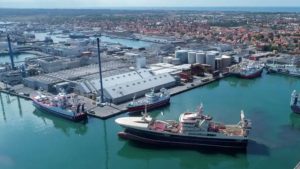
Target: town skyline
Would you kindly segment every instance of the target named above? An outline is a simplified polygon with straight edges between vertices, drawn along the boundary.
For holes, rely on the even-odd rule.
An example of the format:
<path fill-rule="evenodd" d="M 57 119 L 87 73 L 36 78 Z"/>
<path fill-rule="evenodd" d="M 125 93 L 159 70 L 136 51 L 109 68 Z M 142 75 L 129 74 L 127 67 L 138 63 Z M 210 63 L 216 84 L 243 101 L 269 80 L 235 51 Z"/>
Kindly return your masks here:
<path fill-rule="evenodd" d="M 5 0 L 0 2 L 0 8 L 113 8 L 148 7 L 207 7 L 300 7 L 300 1 L 296 0 L 288 0 L 284 1 L 276 0 L 255 0 L 246 2 L 237 0 L 217 0 L 213 1 L 201 0 L 188 0 L 184 1 L 180 0 L 169 1 L 167 0 L 163 1 L 155 0 L 149 1 L 145 0 L 141 0 L 137 2 L 133 0 L 128 0 L 124 1 L 118 0 L 112 0 L 108 1 L 104 0 L 84 0 L 86 1 L 78 0 L 67 0 L 62 2 L 58 0 L 46 0 L 42 1 L 36 0 Z"/>

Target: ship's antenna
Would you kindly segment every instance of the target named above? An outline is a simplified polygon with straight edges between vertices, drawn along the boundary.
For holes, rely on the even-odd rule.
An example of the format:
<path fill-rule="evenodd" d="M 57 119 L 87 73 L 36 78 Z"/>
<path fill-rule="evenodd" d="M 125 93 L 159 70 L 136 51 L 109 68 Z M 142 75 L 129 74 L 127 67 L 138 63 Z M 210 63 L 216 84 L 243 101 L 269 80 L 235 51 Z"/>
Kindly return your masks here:
<path fill-rule="evenodd" d="M 141 114 L 143 115 L 142 118 L 143 121 L 147 121 L 146 117 L 147 118 L 148 117 L 147 110 L 147 102 L 145 105 L 145 109 L 144 113 L 142 112 Z"/>
<path fill-rule="evenodd" d="M 244 112 L 245 111 L 241 110 L 241 116 L 240 114 L 241 118 L 241 121 L 244 121 L 245 117 Z"/>

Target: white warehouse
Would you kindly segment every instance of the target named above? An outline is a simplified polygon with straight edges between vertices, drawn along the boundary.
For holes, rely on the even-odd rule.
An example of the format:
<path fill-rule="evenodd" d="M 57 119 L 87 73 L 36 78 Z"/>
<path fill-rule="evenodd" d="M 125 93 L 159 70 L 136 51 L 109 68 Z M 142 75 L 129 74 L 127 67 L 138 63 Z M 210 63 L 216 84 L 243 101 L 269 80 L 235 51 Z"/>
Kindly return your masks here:
<path fill-rule="evenodd" d="M 154 75 L 150 70 L 143 69 L 136 71 L 134 71 L 118 75 L 103 78 L 104 97 L 109 101 L 116 104 L 131 100 L 134 96 L 139 97 L 143 96 L 153 88 L 158 91 L 162 88 L 168 88 L 172 87 L 176 85 L 176 81 L 174 77 L 167 73 L 164 74 Z M 95 78 L 97 79 L 87 80 L 79 82 L 76 88 L 76 91 L 84 95 L 90 93 L 99 93 L 100 89 L 100 82 L 99 78 Z"/>

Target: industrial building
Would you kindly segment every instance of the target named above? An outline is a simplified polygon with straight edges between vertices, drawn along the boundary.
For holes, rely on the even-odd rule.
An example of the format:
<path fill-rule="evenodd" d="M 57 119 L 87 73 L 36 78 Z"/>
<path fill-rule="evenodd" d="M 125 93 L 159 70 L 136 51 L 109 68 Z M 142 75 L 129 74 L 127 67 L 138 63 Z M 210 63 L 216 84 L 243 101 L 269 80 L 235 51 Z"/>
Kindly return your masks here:
<path fill-rule="evenodd" d="M 23 83 L 24 85 L 33 89 L 42 89 L 47 91 L 51 91 L 55 90 L 54 85 L 63 82 L 67 81 L 75 83 L 75 80 L 77 80 L 82 77 L 85 76 L 97 73 L 99 72 L 98 65 L 88 65 L 90 66 L 80 67 L 78 68 L 65 70 L 52 73 L 45 74 L 37 76 L 28 77 L 23 79 Z"/>
<path fill-rule="evenodd" d="M 111 102 L 116 104 L 131 100 L 134 96 L 136 97 L 140 97 L 144 96 L 146 92 L 148 92 L 152 89 L 159 90 L 162 88 L 168 88 L 172 87 L 176 85 L 176 81 L 174 77 L 167 73 L 157 75 L 153 74 L 150 70 L 144 69 L 139 70 L 103 78 L 103 87 L 104 97 L 106 101 Z M 90 80 L 83 80 L 76 85 L 75 91 L 81 95 L 98 94 L 100 90 L 100 82 L 99 78 L 95 78 Z"/>

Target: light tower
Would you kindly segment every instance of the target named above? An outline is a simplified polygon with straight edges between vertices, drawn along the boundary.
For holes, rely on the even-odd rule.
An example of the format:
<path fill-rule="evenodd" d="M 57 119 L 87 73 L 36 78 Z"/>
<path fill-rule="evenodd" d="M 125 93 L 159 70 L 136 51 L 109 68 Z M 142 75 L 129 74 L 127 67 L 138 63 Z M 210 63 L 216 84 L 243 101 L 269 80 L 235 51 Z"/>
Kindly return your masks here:
<path fill-rule="evenodd" d="M 13 56 L 13 53 L 11 45 L 11 42 L 9 34 L 7 34 L 7 38 L 9 50 L 9 54 L 11 62 L 11 66 L 14 71 L 15 68 Z"/>
<path fill-rule="evenodd" d="M 100 50 L 100 40 L 101 39 L 97 38 L 98 55 L 99 70 L 100 80 L 100 89 L 101 87 L 100 92 L 101 97 L 100 95 L 101 100 L 100 103 L 103 103 L 104 102 L 103 89 L 102 73 L 101 63 Z M 100 36 L 101 38 L 101 35 Z"/>

